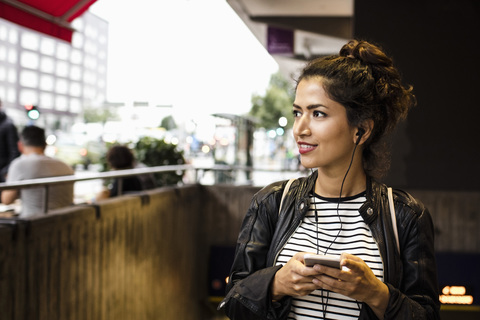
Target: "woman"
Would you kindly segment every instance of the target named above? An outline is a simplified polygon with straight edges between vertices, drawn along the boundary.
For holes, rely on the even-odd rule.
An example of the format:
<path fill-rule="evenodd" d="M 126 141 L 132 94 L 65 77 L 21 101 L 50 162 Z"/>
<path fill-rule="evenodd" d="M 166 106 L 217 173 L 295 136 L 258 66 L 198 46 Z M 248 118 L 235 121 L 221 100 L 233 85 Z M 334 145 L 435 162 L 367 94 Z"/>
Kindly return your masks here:
<path fill-rule="evenodd" d="M 153 188 L 155 183 L 152 176 L 148 173 L 143 175 L 133 176 L 129 176 L 121 178 L 115 178 L 110 186 L 104 189 L 97 194 L 95 201 L 99 201 L 105 199 L 118 196 L 119 192 L 119 179 L 122 179 L 122 187 L 121 192 L 122 194 L 133 193 Z M 138 167 L 133 153 L 127 146 L 121 145 L 114 145 L 107 151 L 106 158 L 107 164 L 114 170 L 123 170 L 132 169 Z"/>
<path fill-rule="evenodd" d="M 405 191 L 395 190 L 393 195 L 400 250 L 398 250 L 388 203 L 387 187 L 375 180 L 382 176 L 389 167 L 383 140 L 416 102 L 411 87 L 402 86 L 400 77 L 391 60 L 379 47 L 364 41 L 353 40 L 346 44 L 337 55 L 315 59 L 304 68 L 297 82 L 296 97 L 293 106 L 295 120 L 293 131 L 301 156 L 302 166 L 316 170 L 309 177 L 296 179 L 282 198 L 287 181 L 275 183 L 263 189 L 255 195 L 243 223 L 239 236 L 226 296 L 220 305 L 232 319 L 439 319 L 438 288 L 433 243 L 433 224 L 428 210 Z M 327 254 L 340 256 L 341 269 L 318 264 L 308 268 L 304 263 L 305 253 Z"/>

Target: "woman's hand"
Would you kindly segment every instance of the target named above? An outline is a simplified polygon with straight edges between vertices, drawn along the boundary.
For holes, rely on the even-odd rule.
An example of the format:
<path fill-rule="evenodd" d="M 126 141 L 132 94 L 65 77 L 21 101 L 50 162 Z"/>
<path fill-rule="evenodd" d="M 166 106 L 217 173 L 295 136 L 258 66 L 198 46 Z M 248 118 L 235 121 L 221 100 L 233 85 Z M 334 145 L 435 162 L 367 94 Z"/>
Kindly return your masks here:
<path fill-rule="evenodd" d="M 307 252 L 301 252 L 296 254 L 280 269 L 276 272 L 271 288 L 273 300 L 279 300 L 285 296 L 305 296 L 319 287 L 313 282 L 315 278 L 313 277 L 319 275 L 318 271 L 304 265 L 304 256 Z"/>
<path fill-rule="evenodd" d="M 375 313 L 379 319 L 383 319 L 389 298 L 389 294 L 388 287 L 374 275 L 372 271 L 363 260 L 351 254 L 343 253 L 341 257 L 341 270 L 320 265 L 316 265 L 312 268 L 319 274 L 311 281 L 317 286 L 317 289 L 321 288 L 342 294 L 349 297 L 365 303 L 369 305 Z"/>

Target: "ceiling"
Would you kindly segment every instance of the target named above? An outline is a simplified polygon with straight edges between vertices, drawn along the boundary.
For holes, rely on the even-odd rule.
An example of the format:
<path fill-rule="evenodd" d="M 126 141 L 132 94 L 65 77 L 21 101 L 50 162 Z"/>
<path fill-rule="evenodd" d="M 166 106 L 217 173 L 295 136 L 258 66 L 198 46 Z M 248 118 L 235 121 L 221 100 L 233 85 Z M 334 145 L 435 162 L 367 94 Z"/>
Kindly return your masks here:
<path fill-rule="evenodd" d="M 290 51 L 280 54 L 276 52 L 270 52 L 279 65 L 280 71 L 286 75 L 291 75 L 297 72 L 304 64 L 306 60 L 316 57 L 337 53 L 346 40 L 352 38 L 353 31 L 354 0 L 227 0 L 228 3 L 267 50 L 269 50 L 269 39 L 272 29 L 286 30 L 292 34 L 290 46 Z"/>

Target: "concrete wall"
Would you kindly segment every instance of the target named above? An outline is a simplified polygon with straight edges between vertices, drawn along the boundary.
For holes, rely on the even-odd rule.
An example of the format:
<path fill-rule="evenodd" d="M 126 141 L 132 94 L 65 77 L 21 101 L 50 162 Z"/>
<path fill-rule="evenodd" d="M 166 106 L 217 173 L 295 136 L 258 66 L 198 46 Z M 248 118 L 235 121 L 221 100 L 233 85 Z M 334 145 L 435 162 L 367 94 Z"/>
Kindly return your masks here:
<path fill-rule="evenodd" d="M 245 211 L 248 201 L 243 202 L 234 188 L 206 189 L 199 185 L 184 188 L 156 190 L 140 196 L 128 196 L 110 199 L 97 206 L 78 206 L 55 211 L 50 214 L 25 220 L 4 220 L 0 225 L 0 299 L 1 319 L 207 319 L 214 314 L 207 298 L 207 274 L 210 243 L 221 245 L 233 242 L 241 219 L 239 212 Z M 255 189 L 242 189 L 243 197 L 250 199 Z"/>
<path fill-rule="evenodd" d="M 126 196 L 110 199 L 96 206 L 77 206 L 56 211 L 46 215 L 24 220 L 5 219 L 0 221 L 0 318 L 8 320 L 27 319 L 118 319 L 214 319 L 218 314 L 215 310 L 216 302 L 209 301 L 207 276 L 209 268 L 209 255 L 211 246 L 234 246 L 244 214 L 253 195 L 259 189 L 254 187 L 215 186 L 194 186 L 153 190 L 140 196 Z M 413 193 L 421 198 L 432 211 L 437 230 L 437 251 L 447 251 L 480 253 L 479 193 L 444 193 L 419 191 Z"/>

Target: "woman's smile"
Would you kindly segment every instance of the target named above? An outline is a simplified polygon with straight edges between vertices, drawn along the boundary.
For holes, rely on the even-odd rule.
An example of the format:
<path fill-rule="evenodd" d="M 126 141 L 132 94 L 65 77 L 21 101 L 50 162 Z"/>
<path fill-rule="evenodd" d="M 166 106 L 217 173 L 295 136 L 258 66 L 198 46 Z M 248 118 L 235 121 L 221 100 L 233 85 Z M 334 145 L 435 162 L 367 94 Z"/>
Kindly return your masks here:
<path fill-rule="evenodd" d="M 301 154 L 305 154 L 316 149 L 317 145 L 310 144 L 303 142 L 297 142 L 298 147 L 299 149 L 299 153 Z"/>

